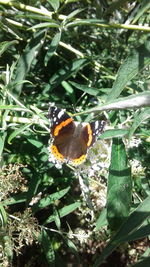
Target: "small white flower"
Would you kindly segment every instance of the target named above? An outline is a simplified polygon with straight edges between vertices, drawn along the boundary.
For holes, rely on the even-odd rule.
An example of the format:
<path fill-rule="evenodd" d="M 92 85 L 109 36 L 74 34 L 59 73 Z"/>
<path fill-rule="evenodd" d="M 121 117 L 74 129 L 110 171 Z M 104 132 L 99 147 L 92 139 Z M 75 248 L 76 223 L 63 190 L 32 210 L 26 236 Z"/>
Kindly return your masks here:
<path fill-rule="evenodd" d="M 132 136 L 132 137 L 128 143 L 127 146 L 131 148 L 136 147 L 138 147 L 141 143 L 141 139 L 139 138 L 134 137 L 136 136 Z"/>
<path fill-rule="evenodd" d="M 144 173 L 145 169 L 142 167 L 141 162 L 136 159 L 132 159 L 134 160 L 130 160 L 131 170 L 133 175 L 135 176 L 144 175 Z"/>

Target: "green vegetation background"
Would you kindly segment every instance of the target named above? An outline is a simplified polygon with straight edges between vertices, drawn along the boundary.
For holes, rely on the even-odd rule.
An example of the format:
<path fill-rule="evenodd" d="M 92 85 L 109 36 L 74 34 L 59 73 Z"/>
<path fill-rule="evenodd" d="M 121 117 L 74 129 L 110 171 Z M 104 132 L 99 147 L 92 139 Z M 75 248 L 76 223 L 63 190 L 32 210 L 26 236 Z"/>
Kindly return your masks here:
<path fill-rule="evenodd" d="M 149 189 L 149 158 L 150 148 L 149 143 L 150 91 L 149 76 L 150 50 L 149 33 L 150 5 L 147 0 L 139 1 L 92 1 L 88 0 L 80 1 L 67 0 L 29 1 L 14 1 L 0 0 L 0 57 L 0 117 L 1 121 L 0 142 L 0 192 L 1 196 L 0 213 L 1 230 L 0 235 L 0 260 L 1 266 L 40 266 L 67 266 L 70 262 L 84 266 L 101 266 L 118 246 L 122 254 L 130 254 L 130 247 L 120 247 L 132 241 L 145 238 L 145 244 L 149 243 L 149 208 L 150 204 Z M 81 191 L 76 170 L 64 165 L 62 169 L 57 169 L 55 165 L 48 161 L 49 123 L 47 117 L 49 103 L 53 103 L 59 107 L 64 108 L 73 115 L 77 113 L 76 120 L 81 121 L 90 121 L 93 117 L 100 118 L 100 112 L 104 111 L 108 126 L 101 138 L 112 142 L 110 165 L 107 176 L 103 177 L 107 186 L 107 205 L 100 211 L 94 210 L 92 220 L 90 209 L 81 195 Z M 149 266 L 149 248 L 147 244 L 144 249 L 133 260 L 127 256 L 125 264 L 133 263 L 137 266 Z M 127 140 L 138 139 L 139 145 L 133 146 L 127 145 Z M 139 172 L 134 165 L 136 159 L 141 167 Z M 117 257 L 121 267 L 121 256 Z M 101 198 L 100 194 L 97 199 Z"/>

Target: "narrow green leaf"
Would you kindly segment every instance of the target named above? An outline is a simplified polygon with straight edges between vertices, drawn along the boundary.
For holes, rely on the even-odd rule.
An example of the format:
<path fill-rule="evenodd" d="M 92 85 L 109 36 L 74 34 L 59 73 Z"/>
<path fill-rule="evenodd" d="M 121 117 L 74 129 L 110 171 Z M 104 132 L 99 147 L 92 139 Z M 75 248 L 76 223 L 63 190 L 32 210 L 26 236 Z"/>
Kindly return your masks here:
<path fill-rule="evenodd" d="M 45 29 L 46 28 L 60 28 L 60 25 L 58 23 L 54 22 L 45 22 L 37 24 L 36 25 L 28 29 L 31 30 L 43 28 Z"/>
<path fill-rule="evenodd" d="M 110 101 L 118 97 L 121 93 L 124 88 L 130 80 L 134 77 L 144 68 L 148 65 L 150 64 L 150 44 L 146 43 L 146 44 L 141 46 L 137 49 L 132 51 L 131 53 L 126 59 L 119 69 L 117 75 L 115 82 L 114 81 L 112 89 L 111 91 L 107 98 L 107 101 Z"/>
<path fill-rule="evenodd" d="M 41 239 L 41 241 L 44 253 L 46 257 L 47 261 L 50 267 L 51 265 L 51 267 L 55 266 L 55 254 L 52 244 L 52 242 L 49 236 L 45 230 L 42 230 Z"/>
<path fill-rule="evenodd" d="M 82 12 L 84 9 L 80 9 L 82 8 L 78 9 L 77 9 L 73 11 L 66 17 L 65 22 L 67 22 L 78 14 Z"/>
<path fill-rule="evenodd" d="M 71 95 L 75 92 L 74 91 L 72 87 L 68 82 L 64 81 L 61 83 L 61 84 L 69 95 Z"/>
<path fill-rule="evenodd" d="M 27 193 L 27 196 L 26 205 L 28 205 L 32 199 L 37 193 L 37 191 L 43 177 L 42 174 L 33 170 L 32 173 L 33 175 L 29 182 L 29 189 Z"/>
<path fill-rule="evenodd" d="M 101 24 L 105 22 L 99 19 L 77 19 L 72 22 L 70 22 L 65 26 L 69 28 L 70 27 L 80 26 L 82 25 L 93 26 L 91 25 L 95 26 L 97 24 Z"/>
<path fill-rule="evenodd" d="M 76 202 L 72 204 L 71 204 L 67 206 L 66 206 L 58 211 L 59 213 L 60 218 L 65 216 L 69 214 L 79 207 L 80 207 L 81 203 L 80 202 Z M 55 216 L 53 215 L 49 217 L 44 223 L 45 224 L 47 224 L 54 221 L 55 220 Z"/>
<path fill-rule="evenodd" d="M 83 85 L 70 81 L 68 82 L 76 88 L 84 92 L 90 94 L 88 95 L 93 95 L 94 96 L 98 95 L 99 91 L 99 89 L 91 87 L 86 86 L 88 85 Z"/>
<path fill-rule="evenodd" d="M 8 48 L 13 45 L 17 44 L 19 42 L 16 40 L 12 40 L 14 41 L 5 41 L 0 43 L 0 56 L 6 51 L 7 51 Z"/>
<path fill-rule="evenodd" d="M 51 16 L 45 14 L 41 15 L 36 14 L 32 13 L 28 14 L 30 13 L 26 14 L 28 13 L 21 13 L 15 16 L 18 18 L 25 18 L 26 19 L 27 18 L 36 20 L 43 21 L 55 22 L 57 20 L 52 19 Z"/>
<path fill-rule="evenodd" d="M 64 68 L 60 69 L 57 73 L 52 76 L 49 81 L 50 85 L 50 89 L 52 90 L 56 87 L 63 81 L 70 77 L 71 75 L 80 70 L 86 65 L 90 62 L 89 61 L 88 59 L 78 59 L 73 61 L 67 65 L 64 66 Z"/>
<path fill-rule="evenodd" d="M 111 130 L 107 130 L 103 133 L 101 134 L 99 138 L 102 139 L 108 139 L 116 137 L 123 137 L 128 134 L 129 130 L 127 129 L 115 129 Z"/>
<path fill-rule="evenodd" d="M 1 161 L 2 155 L 4 147 L 5 141 L 7 134 L 6 132 L 2 131 L 0 133 L 0 163 Z"/>
<path fill-rule="evenodd" d="M 100 212 L 100 215 L 96 222 L 95 232 L 96 231 L 97 231 L 102 227 L 107 225 L 107 212 L 106 208 L 104 209 Z"/>
<path fill-rule="evenodd" d="M 125 242 L 128 242 L 136 240 L 141 239 L 148 236 L 149 234 L 150 236 L 150 224 L 143 226 L 139 229 L 135 231 L 132 231 L 134 232 L 125 237 Z M 122 240 L 123 242 L 123 239 Z"/>
<path fill-rule="evenodd" d="M 80 111 L 80 114 L 85 113 L 98 112 L 98 111 L 100 112 L 104 110 L 111 110 L 128 109 L 135 109 L 143 107 L 149 107 L 150 105 L 150 92 L 145 91 L 145 92 L 134 95 L 136 94 L 134 94 L 128 97 L 123 97 L 113 100 L 108 103 L 101 105 L 95 107 L 91 109 L 89 109 L 81 113 Z"/>
<path fill-rule="evenodd" d="M 131 193 L 132 187 L 131 172 L 128 163 L 126 154 L 125 147 L 121 139 L 117 138 L 113 140 L 111 159 L 111 162 L 109 172 L 108 182 L 107 203 L 107 217 L 111 230 L 115 230 L 116 231 L 128 216 L 130 211 L 131 202 L 131 198 L 132 194 Z"/>
<path fill-rule="evenodd" d="M 38 148 L 42 147 L 43 145 L 43 143 L 39 141 L 32 138 L 27 138 L 28 141 L 33 145 Z"/>
<path fill-rule="evenodd" d="M 59 43 L 61 38 L 61 32 L 58 32 L 58 34 L 57 32 L 52 40 L 47 52 L 45 56 L 45 60 L 44 61 L 46 67 L 47 65 L 47 64 L 50 59 L 53 55 L 57 49 Z"/>
<path fill-rule="evenodd" d="M 0 227 L 4 227 L 6 225 L 7 221 L 7 214 L 2 204 L 0 204 Z"/>
<path fill-rule="evenodd" d="M 48 0 L 48 1 L 51 5 L 55 12 L 59 9 L 60 3 L 60 1 L 58 0 Z"/>
<path fill-rule="evenodd" d="M 30 124 L 26 124 L 28 125 L 24 125 L 18 129 L 12 132 L 8 138 L 8 144 L 11 144 L 11 142 L 15 137 L 23 132 L 32 125 Z"/>
<path fill-rule="evenodd" d="M 55 220 L 55 224 L 56 224 L 58 230 L 60 230 L 61 226 L 61 222 L 58 211 L 57 210 L 55 206 L 54 207 L 53 212 Z"/>
<path fill-rule="evenodd" d="M 76 101 L 76 95 L 72 86 L 66 81 L 62 81 L 61 85 L 63 86 L 67 93 L 67 94 L 71 100 L 73 102 L 71 103 L 76 103 L 77 99 Z"/>
<path fill-rule="evenodd" d="M 135 115 L 132 126 L 131 126 L 128 136 L 129 136 L 129 140 L 130 139 L 135 131 L 142 122 L 150 118 L 150 108 L 144 108 L 146 109 L 142 109 L 142 111 Z"/>
<path fill-rule="evenodd" d="M 70 187 L 68 187 L 58 192 L 51 194 L 50 195 L 46 197 L 41 199 L 38 203 L 34 205 L 32 209 L 34 211 L 32 212 L 37 212 L 39 210 L 44 208 L 49 205 L 53 203 L 57 200 L 61 198 L 65 195 L 67 194 L 70 189 Z"/>
<path fill-rule="evenodd" d="M 77 248 L 73 242 L 69 239 L 66 237 L 62 236 L 66 244 L 72 253 L 76 255 L 79 260 L 78 256 L 78 253 Z"/>
<path fill-rule="evenodd" d="M 7 198 L 6 200 L 2 201 L 2 204 L 5 206 L 12 205 L 20 203 L 26 202 L 27 198 L 27 194 L 25 191 L 24 193 L 18 194 L 13 197 Z"/>
<path fill-rule="evenodd" d="M 146 0 L 142 0 L 140 4 L 140 6 L 137 13 L 134 18 L 132 22 L 132 24 L 135 24 L 138 19 L 148 10 L 150 9 L 150 2 Z"/>
<path fill-rule="evenodd" d="M 126 242 L 132 233 L 137 231 L 144 221 L 148 219 L 150 217 L 150 213 L 149 209 L 150 205 L 150 196 L 148 196 L 135 210 L 135 211 L 131 213 L 131 214 L 125 222 L 126 223 L 122 224 L 119 230 L 116 234 L 110 241 L 101 254 L 97 259 L 94 265 L 94 267 L 98 267 L 112 252 L 112 251 L 116 249 L 116 247 L 120 245 L 122 242 Z"/>
<path fill-rule="evenodd" d="M 139 228 L 146 219 L 150 217 L 150 213 L 149 209 L 150 205 L 150 196 L 148 196 L 137 208 L 134 212 L 132 212 L 130 216 L 129 216 L 127 220 L 122 226 L 116 235 L 116 239 L 120 240 L 124 240 L 125 236 L 127 241 L 128 240 L 128 236 Z"/>
<path fill-rule="evenodd" d="M 18 105 L 0 105 L 0 110 L 9 110 L 22 111 L 28 111 L 28 109 L 23 108 Z M 32 110 L 31 113 L 33 113 Z"/>
<path fill-rule="evenodd" d="M 45 34 L 45 30 L 44 29 L 43 31 L 36 33 L 30 41 L 26 47 L 23 54 L 21 56 L 18 61 L 17 67 L 16 69 L 16 73 L 14 81 L 15 82 L 17 83 L 23 80 L 25 80 L 25 78 L 30 69 L 31 65 L 32 65 L 33 61 L 38 54 L 39 51 L 43 43 L 43 41 Z M 16 97 L 17 97 L 20 95 L 22 88 L 23 84 L 19 84 L 21 85 L 16 86 L 13 92 Z"/>

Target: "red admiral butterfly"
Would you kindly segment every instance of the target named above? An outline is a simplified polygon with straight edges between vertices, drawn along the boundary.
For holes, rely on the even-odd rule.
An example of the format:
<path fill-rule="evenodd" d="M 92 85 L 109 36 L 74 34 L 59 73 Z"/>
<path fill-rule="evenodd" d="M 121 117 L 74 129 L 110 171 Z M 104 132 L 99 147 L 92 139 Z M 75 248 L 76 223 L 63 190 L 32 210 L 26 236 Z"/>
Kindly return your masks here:
<path fill-rule="evenodd" d="M 48 116 L 51 122 L 51 134 L 53 138 L 53 142 L 50 147 L 50 150 L 56 160 L 62 163 L 65 162 L 70 163 L 74 165 L 78 165 L 82 163 L 86 158 L 88 149 L 94 144 L 98 136 L 103 132 L 105 121 L 97 121 L 89 123 L 83 123 L 75 122 L 72 117 L 71 117 L 62 109 L 50 105 Z"/>

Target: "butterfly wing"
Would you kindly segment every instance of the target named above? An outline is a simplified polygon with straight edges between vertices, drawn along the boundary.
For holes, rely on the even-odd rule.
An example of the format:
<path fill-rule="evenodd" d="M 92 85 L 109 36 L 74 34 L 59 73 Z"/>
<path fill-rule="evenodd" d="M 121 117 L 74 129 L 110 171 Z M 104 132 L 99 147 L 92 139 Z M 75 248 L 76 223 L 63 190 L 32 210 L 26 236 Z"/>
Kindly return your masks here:
<path fill-rule="evenodd" d="M 59 160 L 63 161 L 67 158 L 69 149 L 70 147 L 70 141 L 72 137 L 76 126 L 72 118 L 62 109 L 60 109 L 53 106 L 49 108 L 48 116 L 50 120 L 51 126 L 50 124 L 51 134 L 53 138 L 53 143 L 50 148 L 52 153 L 57 160 Z"/>
<path fill-rule="evenodd" d="M 87 145 L 87 149 L 91 147 L 95 142 L 100 134 L 104 131 L 104 127 L 106 123 L 105 121 L 96 121 L 94 122 L 88 123 L 87 125 L 83 127 L 82 132 L 82 137 Z"/>
<path fill-rule="evenodd" d="M 59 135 L 62 135 L 66 133 L 70 133 L 69 134 L 73 133 L 75 128 L 75 124 L 72 118 L 62 109 L 52 106 L 50 106 L 48 113 L 48 117 L 50 120 L 50 127 L 52 136 L 55 137 Z"/>

